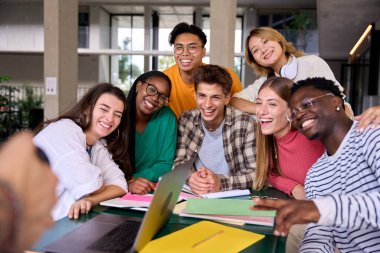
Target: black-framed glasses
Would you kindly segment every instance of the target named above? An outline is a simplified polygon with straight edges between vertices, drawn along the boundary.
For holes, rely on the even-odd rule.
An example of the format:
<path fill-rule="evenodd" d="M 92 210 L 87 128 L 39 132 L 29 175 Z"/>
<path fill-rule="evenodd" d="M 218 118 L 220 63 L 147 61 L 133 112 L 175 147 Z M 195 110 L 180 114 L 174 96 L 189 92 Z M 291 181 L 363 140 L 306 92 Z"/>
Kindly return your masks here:
<path fill-rule="evenodd" d="M 158 90 L 155 85 L 146 82 L 142 82 L 147 84 L 146 91 L 147 95 L 152 96 L 154 96 L 158 94 L 158 102 L 162 105 L 164 105 L 170 102 L 170 101 L 169 97 L 163 94 L 158 92 Z"/>
<path fill-rule="evenodd" d="M 302 101 L 300 107 L 296 108 L 293 108 L 292 107 L 290 116 L 287 116 L 288 120 L 291 122 L 293 122 L 296 118 L 299 112 L 304 112 L 302 111 L 308 110 L 314 106 L 313 101 L 314 101 L 327 96 L 335 96 L 331 93 L 328 93 L 326 94 L 312 98 L 309 98 Z"/>
<path fill-rule="evenodd" d="M 184 51 L 185 47 L 186 47 L 189 54 L 196 54 L 198 50 L 198 48 L 203 48 L 203 46 L 201 46 L 194 44 L 190 44 L 186 46 L 181 44 L 177 44 L 175 45 L 174 46 L 174 53 L 178 55 L 181 55 Z"/>

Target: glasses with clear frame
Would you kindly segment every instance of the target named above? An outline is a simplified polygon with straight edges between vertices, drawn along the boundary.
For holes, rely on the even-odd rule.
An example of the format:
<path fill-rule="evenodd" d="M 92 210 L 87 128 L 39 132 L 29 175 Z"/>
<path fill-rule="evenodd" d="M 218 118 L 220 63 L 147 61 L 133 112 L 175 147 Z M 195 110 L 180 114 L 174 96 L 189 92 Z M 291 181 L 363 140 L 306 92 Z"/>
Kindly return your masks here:
<path fill-rule="evenodd" d="M 331 93 L 328 93 L 323 95 L 303 100 L 298 108 L 293 108 L 292 107 L 290 116 L 287 116 L 289 122 L 293 122 L 296 118 L 299 112 L 302 112 L 310 109 L 314 106 L 313 101 L 320 99 L 327 96 L 335 96 Z"/>
<path fill-rule="evenodd" d="M 184 52 L 185 48 L 186 47 L 188 53 L 191 54 L 196 54 L 198 50 L 198 48 L 203 48 L 203 46 L 198 45 L 194 44 L 190 44 L 186 46 L 184 45 L 180 44 L 176 44 L 175 46 L 174 44 L 174 53 L 178 55 L 180 55 Z"/>
<path fill-rule="evenodd" d="M 145 82 L 143 82 L 147 84 L 146 91 L 147 95 L 152 96 L 154 96 L 158 94 L 158 101 L 161 105 L 165 105 L 169 103 L 170 101 L 169 97 L 163 94 L 159 93 L 155 85 Z"/>

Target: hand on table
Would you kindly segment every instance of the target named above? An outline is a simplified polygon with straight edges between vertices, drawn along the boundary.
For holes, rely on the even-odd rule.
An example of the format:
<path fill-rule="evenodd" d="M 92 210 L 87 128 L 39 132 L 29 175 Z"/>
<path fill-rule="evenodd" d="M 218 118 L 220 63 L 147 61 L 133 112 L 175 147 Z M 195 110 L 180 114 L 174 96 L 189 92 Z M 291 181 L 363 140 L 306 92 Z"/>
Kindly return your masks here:
<path fill-rule="evenodd" d="M 129 181 L 128 182 L 128 186 L 129 192 L 133 193 L 134 194 L 139 194 L 141 195 L 146 194 L 154 190 L 154 183 L 144 178 L 140 178 L 140 177 L 138 178 L 133 178 Z"/>
<path fill-rule="evenodd" d="M 217 174 L 216 174 L 209 170 L 203 167 L 198 170 L 192 173 L 190 177 L 188 182 L 190 187 L 193 192 L 200 195 L 202 194 L 206 194 L 212 192 L 219 192 L 221 188 L 220 179 Z"/>
<path fill-rule="evenodd" d="M 320 214 L 316 206 L 313 201 L 305 200 L 284 200 L 276 199 L 278 200 L 262 199 L 256 198 L 253 200 L 256 204 L 249 209 L 254 210 L 276 210 L 277 212 L 275 220 L 275 226 L 274 235 L 279 236 L 285 236 L 288 234 L 290 227 L 294 224 L 302 224 L 314 222 L 319 222 Z"/>
<path fill-rule="evenodd" d="M 92 208 L 93 204 L 90 199 L 84 198 L 80 200 L 79 200 L 73 204 L 72 205 L 69 210 L 69 214 L 68 215 L 69 219 L 78 219 L 81 214 L 87 214 L 90 210 Z"/>

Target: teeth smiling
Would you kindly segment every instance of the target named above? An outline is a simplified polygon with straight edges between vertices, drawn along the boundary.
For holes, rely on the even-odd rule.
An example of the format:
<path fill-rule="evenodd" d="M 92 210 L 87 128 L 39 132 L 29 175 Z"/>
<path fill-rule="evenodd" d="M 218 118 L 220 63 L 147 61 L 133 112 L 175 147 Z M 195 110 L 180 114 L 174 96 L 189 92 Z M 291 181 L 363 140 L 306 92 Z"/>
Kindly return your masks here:
<path fill-rule="evenodd" d="M 272 52 L 273 51 L 271 51 L 267 53 L 264 57 L 265 60 L 269 58 L 271 56 Z"/>
<path fill-rule="evenodd" d="M 190 60 L 181 60 L 182 63 L 190 63 L 192 61 Z"/>
<path fill-rule="evenodd" d="M 103 122 L 99 122 L 100 125 L 105 128 L 111 128 L 111 125 L 107 124 Z"/>
<path fill-rule="evenodd" d="M 154 108 L 154 105 L 148 101 L 146 100 L 144 100 L 145 104 L 150 108 Z"/>
<path fill-rule="evenodd" d="M 313 119 L 309 119 L 311 120 L 307 120 L 302 123 L 302 128 L 304 128 L 309 125 L 315 120 Z"/>
<path fill-rule="evenodd" d="M 268 123 L 273 121 L 273 119 L 262 118 L 260 119 L 262 123 Z"/>

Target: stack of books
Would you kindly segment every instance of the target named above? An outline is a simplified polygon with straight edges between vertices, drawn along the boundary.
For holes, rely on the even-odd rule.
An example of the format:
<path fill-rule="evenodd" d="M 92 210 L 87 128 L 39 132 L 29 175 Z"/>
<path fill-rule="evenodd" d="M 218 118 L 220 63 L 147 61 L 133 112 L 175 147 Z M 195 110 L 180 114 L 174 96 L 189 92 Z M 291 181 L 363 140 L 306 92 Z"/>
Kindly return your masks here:
<path fill-rule="evenodd" d="M 248 208 L 254 204 L 253 200 L 233 199 L 194 199 L 190 198 L 185 202 L 179 203 L 173 211 L 180 216 L 212 220 L 240 225 L 247 224 L 252 224 L 266 226 L 273 226 L 274 224 L 275 211 L 253 211 Z"/>

